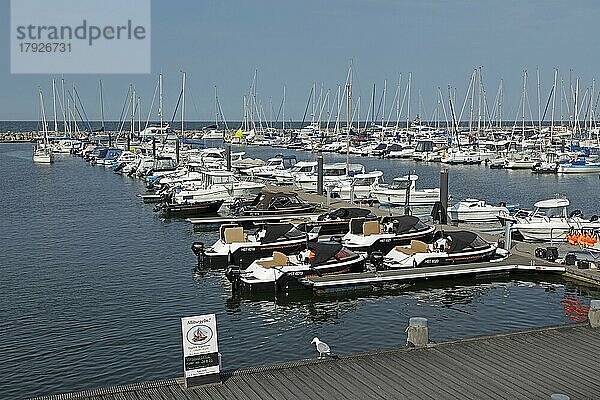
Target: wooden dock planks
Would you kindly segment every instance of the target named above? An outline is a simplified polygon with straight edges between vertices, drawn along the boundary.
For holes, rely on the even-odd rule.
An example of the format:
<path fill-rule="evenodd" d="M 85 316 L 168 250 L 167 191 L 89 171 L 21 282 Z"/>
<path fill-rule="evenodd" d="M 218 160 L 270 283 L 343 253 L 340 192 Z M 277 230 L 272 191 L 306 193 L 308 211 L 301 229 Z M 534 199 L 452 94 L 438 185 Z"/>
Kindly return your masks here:
<path fill-rule="evenodd" d="M 415 349 L 404 348 L 323 359 L 306 360 L 224 373 L 222 384 L 190 389 L 182 388 L 180 380 L 173 379 L 44 397 L 37 400 L 95 399 L 99 400 L 172 399 L 351 399 L 458 399 L 548 399 L 552 393 L 564 393 L 575 399 L 591 399 L 600 397 L 600 332 L 582 324 L 577 324 L 433 344 L 425 348 Z"/>

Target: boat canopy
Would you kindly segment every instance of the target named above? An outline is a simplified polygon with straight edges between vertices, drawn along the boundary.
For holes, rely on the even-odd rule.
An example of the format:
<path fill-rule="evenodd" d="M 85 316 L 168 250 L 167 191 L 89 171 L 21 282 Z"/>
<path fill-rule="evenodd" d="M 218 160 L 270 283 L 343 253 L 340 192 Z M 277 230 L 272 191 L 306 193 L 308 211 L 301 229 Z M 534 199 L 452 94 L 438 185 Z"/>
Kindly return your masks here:
<path fill-rule="evenodd" d="M 274 242 L 283 237 L 288 239 L 300 237 L 306 234 L 297 229 L 293 224 L 287 223 L 272 223 L 268 224 L 265 224 L 263 228 L 265 232 L 264 236 L 260 239 L 261 243 L 267 243 Z"/>
<path fill-rule="evenodd" d="M 264 190 L 256 196 L 251 205 L 252 206 L 259 210 L 268 210 L 274 208 L 284 207 L 290 204 L 299 204 L 303 203 L 296 193 L 277 192 L 273 192 L 268 190 Z"/>
<path fill-rule="evenodd" d="M 351 207 L 346 208 L 342 207 L 335 210 L 329 213 L 320 215 L 317 220 L 323 220 L 328 217 L 332 219 L 336 219 L 337 218 L 341 219 L 362 218 L 373 218 L 377 216 L 368 209 L 363 208 Z"/>
<path fill-rule="evenodd" d="M 328 242 L 311 242 L 308 244 L 308 248 L 311 252 L 310 261 L 311 266 L 314 267 L 325 264 L 331 260 L 344 261 L 358 257 L 357 253 L 343 247 L 341 243 L 332 241 Z"/>
<path fill-rule="evenodd" d="M 489 246 L 489 243 L 484 240 L 476 234 L 472 232 L 468 231 L 456 231 L 447 233 L 447 238 L 449 242 L 449 253 L 457 253 L 467 249 L 477 249 L 487 247 Z"/>
<path fill-rule="evenodd" d="M 400 216 L 390 216 L 382 218 L 382 224 L 387 225 L 392 223 L 393 230 L 395 234 L 402 234 L 404 233 L 420 231 L 429 227 L 425 224 L 417 217 L 409 215 L 402 215 Z"/>
<path fill-rule="evenodd" d="M 310 242 L 308 245 L 309 250 L 313 251 L 315 256 L 310 259 L 311 266 L 314 266 L 322 264 L 335 256 L 343 247 L 341 243 L 332 241 L 330 242 Z"/>
<path fill-rule="evenodd" d="M 570 203 L 568 199 L 562 199 L 558 198 L 560 199 L 550 199 L 537 202 L 534 205 L 534 207 L 539 208 L 552 208 L 567 207 L 571 204 Z"/>

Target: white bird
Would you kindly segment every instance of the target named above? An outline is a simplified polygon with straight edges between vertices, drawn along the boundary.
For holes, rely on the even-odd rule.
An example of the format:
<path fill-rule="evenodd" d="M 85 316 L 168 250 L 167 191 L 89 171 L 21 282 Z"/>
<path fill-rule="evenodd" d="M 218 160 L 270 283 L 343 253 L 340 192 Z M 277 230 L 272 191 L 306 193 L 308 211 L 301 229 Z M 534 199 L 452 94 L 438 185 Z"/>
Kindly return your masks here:
<path fill-rule="evenodd" d="M 325 355 L 330 355 L 330 349 L 329 345 L 315 337 L 312 341 L 311 344 L 315 344 L 316 348 L 316 349 L 319 353 L 319 357 L 321 358 Z"/>

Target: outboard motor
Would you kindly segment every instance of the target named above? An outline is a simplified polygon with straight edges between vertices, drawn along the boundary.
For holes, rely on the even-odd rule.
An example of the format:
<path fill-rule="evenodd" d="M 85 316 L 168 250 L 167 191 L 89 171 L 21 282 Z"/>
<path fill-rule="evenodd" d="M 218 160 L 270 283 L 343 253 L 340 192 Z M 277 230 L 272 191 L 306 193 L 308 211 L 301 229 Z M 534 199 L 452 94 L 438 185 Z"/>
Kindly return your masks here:
<path fill-rule="evenodd" d="M 382 270 L 383 268 L 383 253 L 380 251 L 375 251 L 370 254 L 368 259 L 371 266 L 377 270 Z"/>
<path fill-rule="evenodd" d="M 582 211 L 577 209 L 572 212 L 571 212 L 569 216 L 572 218 L 575 217 L 582 217 L 583 215 Z"/>
<path fill-rule="evenodd" d="M 200 242 L 194 242 L 191 247 L 192 252 L 198 257 L 198 266 L 201 266 L 202 263 L 204 258 L 203 256 L 204 254 L 204 243 Z"/>
<path fill-rule="evenodd" d="M 232 283 L 232 288 L 234 292 L 236 291 L 239 286 L 240 280 L 240 267 L 233 265 L 231 265 L 226 268 L 225 274 L 226 278 Z"/>

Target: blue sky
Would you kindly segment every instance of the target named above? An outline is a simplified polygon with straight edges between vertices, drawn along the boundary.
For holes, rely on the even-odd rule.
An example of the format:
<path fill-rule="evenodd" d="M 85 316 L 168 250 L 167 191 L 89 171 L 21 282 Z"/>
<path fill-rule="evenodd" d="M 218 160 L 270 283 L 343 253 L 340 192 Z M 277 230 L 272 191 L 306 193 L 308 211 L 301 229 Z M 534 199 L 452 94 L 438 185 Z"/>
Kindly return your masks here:
<path fill-rule="evenodd" d="M 151 101 L 158 72 L 164 73 L 166 114 L 171 117 L 180 89 L 180 69 L 188 72 L 187 118 L 191 120 L 209 120 L 213 118 L 213 86 L 217 85 L 225 116 L 229 120 L 239 120 L 242 115 L 242 97 L 250 85 L 254 70 L 258 68 L 258 95 L 267 108 L 270 97 L 276 109 L 281 101 L 283 85 L 287 90 L 286 119 L 301 120 L 312 82 L 335 91 L 337 84 L 344 82 L 350 59 L 354 66 L 354 99 L 360 95 L 364 116 L 373 83 L 381 90 L 384 79 L 388 79 L 388 106 L 392 99 L 399 73 L 413 72 L 413 99 L 411 107 L 416 113 L 418 89 L 421 91 L 426 110 L 430 112 L 439 85 L 446 94 L 448 84 L 457 87 L 459 98 L 463 95 L 473 67 L 482 66 L 489 102 L 493 101 L 500 77 L 504 79 L 504 111 L 507 119 L 513 119 L 519 101 L 522 69 L 529 69 L 531 107 L 537 115 L 535 69 L 540 67 L 542 82 L 542 97 L 547 96 L 552 84 L 553 68 L 558 67 L 566 80 L 570 69 L 588 86 L 596 76 L 599 57 L 595 28 L 600 9 L 600 2 L 577 0 L 566 1 L 550 0 L 519 1 L 463 0 L 441 1 L 362 0 L 292 1 L 256 0 L 250 1 L 234 0 L 164 1 L 152 0 L 152 75 L 66 75 L 66 81 L 75 81 L 90 118 L 99 118 L 98 79 L 103 79 L 107 119 L 118 119 L 128 84 L 134 83 L 142 97 L 143 108 Z M 0 22 L 5 32 L 0 42 L 0 120 L 36 119 L 38 111 L 36 93 L 38 85 L 50 90 L 50 75 L 11 75 L 9 55 L 9 0 L 0 0 Z"/>

